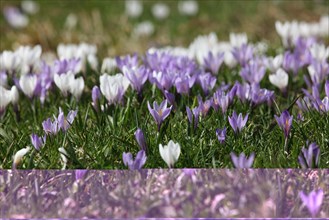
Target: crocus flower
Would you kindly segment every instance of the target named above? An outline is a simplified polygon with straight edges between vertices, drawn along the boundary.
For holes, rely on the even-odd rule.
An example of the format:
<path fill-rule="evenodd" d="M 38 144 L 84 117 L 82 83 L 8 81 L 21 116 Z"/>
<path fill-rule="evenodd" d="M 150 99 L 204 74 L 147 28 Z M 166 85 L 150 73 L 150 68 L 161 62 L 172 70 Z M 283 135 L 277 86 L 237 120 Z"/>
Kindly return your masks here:
<path fill-rule="evenodd" d="M 0 86 L 0 115 L 1 117 L 3 113 L 4 114 L 6 108 L 10 103 L 12 99 L 11 93 L 10 90 L 5 89 L 4 87 Z"/>
<path fill-rule="evenodd" d="M 243 119 L 242 113 L 238 114 L 240 115 L 238 117 L 235 111 L 233 111 L 233 115 L 230 117 L 228 117 L 229 122 L 235 133 L 240 132 L 241 132 L 241 131 L 245 126 L 248 119 L 248 113 Z"/>
<path fill-rule="evenodd" d="M 275 114 L 275 118 L 278 124 L 284 133 L 286 140 L 288 137 L 291 129 L 293 117 L 294 116 L 290 116 L 289 112 L 286 110 L 284 111 L 283 111 L 280 117 L 276 115 Z"/>
<path fill-rule="evenodd" d="M 46 134 L 57 134 L 57 132 L 58 132 L 60 128 L 59 128 L 57 119 L 56 118 L 54 122 L 52 122 L 51 118 L 49 118 L 45 120 L 42 123 L 43 129 Z"/>
<path fill-rule="evenodd" d="M 173 166 L 178 159 L 180 155 L 181 149 L 181 145 L 180 147 L 179 143 L 174 143 L 171 139 L 168 144 L 169 145 L 162 146 L 164 145 L 160 144 L 159 147 L 160 154 L 163 160 L 165 161 L 169 168 L 173 167 Z"/>
<path fill-rule="evenodd" d="M 199 9 L 198 2 L 194 0 L 188 0 L 184 1 L 180 1 L 178 4 L 178 9 L 180 13 L 181 14 L 185 15 L 192 16 L 197 14 Z"/>
<path fill-rule="evenodd" d="M 92 105 L 97 112 L 99 109 L 98 110 L 99 106 L 99 101 L 98 101 L 101 97 L 101 93 L 99 88 L 98 86 L 94 86 L 92 90 Z"/>
<path fill-rule="evenodd" d="M 300 192 L 300 197 L 303 203 L 308 209 L 313 218 L 316 217 L 317 213 L 319 212 L 323 201 L 324 195 L 324 193 L 322 189 L 320 189 L 317 191 L 313 190 L 309 195 L 307 195 L 303 192 Z"/>
<path fill-rule="evenodd" d="M 251 84 L 255 84 L 253 83 L 259 84 L 263 78 L 265 74 L 266 70 L 265 66 L 263 65 L 261 60 L 259 59 L 254 59 L 249 62 L 241 69 L 240 74 L 242 78 L 246 81 Z"/>
<path fill-rule="evenodd" d="M 144 66 L 137 67 L 137 66 L 130 68 L 124 65 L 122 70 L 124 75 L 130 82 L 134 90 L 135 90 L 139 93 L 141 93 L 142 88 L 148 78 L 149 73 L 148 69 L 144 68 L 146 67 Z"/>
<path fill-rule="evenodd" d="M 198 107 L 192 109 L 192 110 L 188 107 L 186 107 L 186 110 L 189 123 L 192 124 L 194 120 L 194 129 L 196 129 L 198 125 L 200 112 L 199 113 L 199 108 L 196 108 Z"/>
<path fill-rule="evenodd" d="M 142 14 L 143 10 L 143 5 L 141 1 L 137 0 L 126 0 L 125 3 L 125 14 L 130 17 L 135 18 L 139 17 Z"/>
<path fill-rule="evenodd" d="M 209 51 L 208 55 L 205 59 L 204 57 L 204 65 L 206 69 L 211 71 L 213 75 L 214 74 L 217 75 L 218 73 L 218 71 L 222 64 L 224 60 L 224 53 L 218 53 L 214 55 L 211 51 Z"/>
<path fill-rule="evenodd" d="M 30 136 L 32 145 L 36 148 L 35 149 L 39 151 L 42 146 L 44 146 L 44 145 L 46 141 L 46 137 L 45 135 L 42 137 L 37 136 L 39 135 L 33 134 Z"/>
<path fill-rule="evenodd" d="M 329 97 L 329 80 L 327 80 L 325 84 L 325 92 L 327 97 Z"/>
<path fill-rule="evenodd" d="M 89 170 L 84 170 L 78 169 L 76 170 L 75 171 L 75 177 L 76 181 L 81 180 L 82 180 L 88 171 Z"/>
<path fill-rule="evenodd" d="M 159 107 L 156 101 L 153 102 L 153 110 L 151 107 L 148 101 L 148 109 L 155 120 L 158 126 L 158 131 L 160 131 L 160 129 L 161 125 L 165 118 L 166 119 L 169 115 L 171 111 L 172 107 L 171 105 L 168 109 L 167 106 L 167 100 L 163 100 Z"/>
<path fill-rule="evenodd" d="M 141 149 L 142 150 L 146 151 L 147 146 L 146 143 L 143 131 L 139 128 L 138 128 L 135 133 L 135 137 L 137 142 Z"/>
<path fill-rule="evenodd" d="M 225 127 L 222 129 L 216 129 L 216 135 L 220 143 L 222 144 L 224 143 L 226 138 L 226 134 L 227 128 Z"/>
<path fill-rule="evenodd" d="M 217 80 L 216 77 L 213 76 L 209 73 L 203 73 L 198 76 L 198 82 L 199 82 L 201 86 L 203 91 L 206 95 L 209 94 L 210 90 L 214 88 L 215 85 Z"/>
<path fill-rule="evenodd" d="M 54 74 L 58 74 L 59 75 L 68 73 L 70 71 L 74 73 L 77 73 L 79 70 L 79 66 L 80 59 L 78 58 L 71 58 L 73 59 L 69 59 L 57 60 L 54 62 L 54 66 L 53 69 Z"/>
<path fill-rule="evenodd" d="M 115 59 L 113 58 L 112 58 L 106 57 L 108 58 L 104 58 L 102 63 L 101 70 L 102 73 L 110 73 L 116 69 L 117 67 L 117 63 Z"/>
<path fill-rule="evenodd" d="M 282 69 L 280 68 L 274 73 L 276 74 L 272 74 L 269 76 L 269 80 L 274 86 L 278 87 L 281 91 L 284 91 L 286 88 L 288 84 L 288 80 L 289 78 L 288 74 Z"/>
<path fill-rule="evenodd" d="M 105 97 L 109 103 L 109 104 L 118 103 L 122 101 L 123 96 L 128 88 L 130 84 L 128 79 L 123 75 L 121 74 L 117 74 L 113 76 L 107 75 L 108 74 L 103 74 L 100 78 L 100 89 L 102 93 Z"/>
<path fill-rule="evenodd" d="M 253 56 L 254 51 L 252 46 L 247 44 L 243 44 L 240 48 L 234 48 L 232 51 L 232 53 L 235 59 L 239 62 L 241 66 L 245 66 L 248 62 Z"/>
<path fill-rule="evenodd" d="M 326 61 L 329 56 L 329 47 L 327 47 L 323 44 L 314 43 L 309 49 L 313 59 L 314 59 L 321 62 L 324 61 Z"/>
<path fill-rule="evenodd" d="M 137 154 L 135 160 L 133 160 L 132 155 L 132 154 L 128 152 L 128 153 L 123 152 L 123 159 L 124 165 L 129 167 L 130 170 L 140 170 L 145 163 L 147 158 L 146 154 L 144 150 L 140 150 Z"/>
<path fill-rule="evenodd" d="M 235 153 L 231 152 L 231 158 L 233 163 L 236 169 L 237 168 L 251 168 L 255 155 L 253 152 L 248 159 L 243 152 L 239 155 L 239 157 L 236 156 Z"/>
<path fill-rule="evenodd" d="M 281 54 L 277 55 L 277 56 L 273 58 L 274 57 L 268 57 L 266 63 L 267 68 L 273 73 L 277 71 L 282 65 L 283 61 L 283 56 L 284 55 Z"/>
<path fill-rule="evenodd" d="M 13 28 L 17 28 L 17 29 L 26 27 L 28 25 L 29 21 L 28 17 L 22 13 L 21 13 L 19 9 L 15 7 L 6 7 L 4 10 L 4 14 L 7 21 Z"/>
<path fill-rule="evenodd" d="M 16 168 L 19 163 L 21 162 L 23 157 L 29 152 L 30 148 L 31 147 L 26 146 L 28 147 L 21 149 L 18 151 L 16 153 L 13 158 L 13 168 Z"/>
<path fill-rule="evenodd" d="M 73 72 L 70 71 L 64 74 L 58 75 L 60 74 L 55 74 L 54 77 L 54 82 L 56 86 L 60 89 L 61 93 L 65 96 L 67 96 L 67 94 L 70 90 L 70 83 L 73 79 L 74 81 L 74 76 Z"/>
<path fill-rule="evenodd" d="M 170 9 L 166 4 L 160 3 L 156 3 L 156 4 L 152 6 L 152 13 L 154 17 L 160 20 L 162 20 L 168 17 L 169 13 L 170 13 Z"/>
<path fill-rule="evenodd" d="M 61 108 L 59 108 L 59 114 L 57 119 L 58 123 L 58 127 L 62 129 L 63 131 L 67 131 L 69 127 L 70 127 L 74 120 L 74 118 L 75 118 L 77 114 L 77 110 L 73 111 L 72 109 L 68 114 L 66 118 Z"/>
<path fill-rule="evenodd" d="M 24 94 L 31 98 L 34 96 L 35 90 L 37 86 L 38 82 L 37 76 L 35 75 L 26 75 L 28 74 L 21 76 L 20 80 L 19 81 L 19 85 Z"/>
<path fill-rule="evenodd" d="M 67 160 L 67 155 L 68 155 L 66 151 L 63 147 L 59 148 L 58 149 L 59 153 L 60 151 L 60 155 L 63 165 L 62 170 L 66 170 L 65 169 L 67 165 L 68 159 Z"/>
<path fill-rule="evenodd" d="M 303 147 L 299 156 L 298 159 L 299 162 L 303 169 L 304 168 L 317 168 L 319 164 L 320 148 L 315 144 L 317 143 L 312 143 L 308 146 L 310 147 L 307 149 L 304 147 Z"/>
<path fill-rule="evenodd" d="M 17 53 L 10 51 L 3 51 L 0 55 L 0 70 L 2 70 L 6 72 L 4 73 L 11 74 L 14 72 L 16 72 L 21 64 L 21 59 L 18 55 Z"/>

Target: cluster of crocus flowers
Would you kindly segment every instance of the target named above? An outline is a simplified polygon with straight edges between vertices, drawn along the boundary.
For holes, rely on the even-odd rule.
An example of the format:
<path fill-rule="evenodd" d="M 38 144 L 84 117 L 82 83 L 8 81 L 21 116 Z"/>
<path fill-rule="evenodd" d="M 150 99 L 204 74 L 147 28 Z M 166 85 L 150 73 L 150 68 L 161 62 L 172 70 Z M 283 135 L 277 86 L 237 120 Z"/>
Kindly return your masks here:
<path fill-rule="evenodd" d="M 69 71 L 69 72 L 59 75 L 60 74 L 55 74 L 54 77 L 54 81 L 56 85 L 64 96 L 68 96 L 67 95 L 69 91 L 78 101 L 80 98 L 82 93 L 85 86 L 84 79 L 81 77 L 75 78 L 75 76 L 73 72 Z"/>

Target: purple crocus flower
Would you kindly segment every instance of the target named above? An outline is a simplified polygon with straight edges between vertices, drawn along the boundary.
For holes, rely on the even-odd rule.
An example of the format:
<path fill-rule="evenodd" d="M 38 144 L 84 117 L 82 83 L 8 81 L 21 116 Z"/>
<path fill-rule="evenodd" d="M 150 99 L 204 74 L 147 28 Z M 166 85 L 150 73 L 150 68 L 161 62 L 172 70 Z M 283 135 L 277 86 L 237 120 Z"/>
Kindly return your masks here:
<path fill-rule="evenodd" d="M 167 100 L 163 100 L 159 107 L 156 101 L 153 102 L 153 110 L 151 107 L 148 101 L 148 108 L 151 114 L 155 120 L 157 124 L 158 128 L 158 131 L 160 131 L 160 129 L 161 125 L 165 118 L 166 119 L 169 115 L 171 111 L 172 107 L 171 105 L 168 109 L 167 106 Z"/>
<path fill-rule="evenodd" d="M 245 83 L 242 86 L 241 84 L 237 82 L 235 85 L 236 85 L 236 95 L 240 100 L 241 102 L 245 103 L 246 101 L 251 99 L 251 86 L 249 84 Z"/>
<path fill-rule="evenodd" d="M 307 149 L 304 147 L 303 147 L 299 156 L 298 159 L 299 162 L 303 169 L 304 168 L 317 168 L 319 164 L 320 148 L 315 144 L 317 143 L 312 143 L 308 146 L 310 147 Z M 315 156 L 315 160 L 313 160 L 314 158 Z"/>
<path fill-rule="evenodd" d="M 266 71 L 266 69 L 264 65 L 260 59 L 257 59 L 250 61 L 248 64 L 241 69 L 240 74 L 243 79 L 249 83 L 252 84 L 256 83 L 256 84 L 260 83 L 264 76 Z"/>
<path fill-rule="evenodd" d="M 213 100 L 212 98 L 207 100 L 203 102 L 202 97 L 200 96 L 197 97 L 198 101 L 198 109 L 199 113 L 203 116 L 206 116 L 208 113 L 211 107 L 212 105 L 213 107 Z"/>
<path fill-rule="evenodd" d="M 59 75 L 67 73 L 67 72 L 72 71 L 73 73 L 77 73 L 79 68 L 80 58 L 74 58 L 70 59 L 57 60 L 54 62 L 53 73 L 55 74 L 59 74 Z"/>
<path fill-rule="evenodd" d="M 225 126 L 223 129 L 216 129 L 216 135 L 220 143 L 223 144 L 225 142 L 227 129 Z"/>
<path fill-rule="evenodd" d="M 251 101 L 254 105 L 258 105 L 262 103 L 267 102 L 269 106 L 272 102 L 273 97 L 274 99 L 274 91 L 272 91 L 265 89 L 261 89 L 259 86 L 259 84 L 253 84 L 250 89 L 251 97 Z"/>
<path fill-rule="evenodd" d="M 293 116 L 290 116 L 289 112 L 286 110 L 284 111 L 283 111 L 280 117 L 276 115 L 275 114 L 275 118 L 278 124 L 283 131 L 286 139 L 288 138 L 291 128 L 292 124 Z"/>
<path fill-rule="evenodd" d="M 308 195 L 307 196 L 304 192 L 300 192 L 300 197 L 303 203 L 308 209 L 313 218 L 316 217 L 317 213 L 319 212 L 323 201 L 324 193 L 322 189 L 320 189 L 316 191 L 314 190 Z"/>
<path fill-rule="evenodd" d="M 88 171 L 88 170 L 77 169 L 76 171 L 75 169 L 75 177 L 76 181 L 82 180 L 85 176 Z"/>
<path fill-rule="evenodd" d="M 140 95 L 143 86 L 148 78 L 149 74 L 149 70 L 144 67 L 146 66 L 139 66 L 141 67 L 133 66 L 134 67 L 123 66 L 123 68 L 122 70 L 124 75 L 130 82 L 134 90 L 136 90 Z"/>
<path fill-rule="evenodd" d="M 137 142 L 141 149 L 142 150 L 146 151 L 147 147 L 143 131 L 139 128 L 138 128 L 135 133 L 135 137 Z"/>
<path fill-rule="evenodd" d="M 228 117 L 229 122 L 235 133 L 241 132 L 241 131 L 245 126 L 248 119 L 248 113 L 243 119 L 242 113 L 241 113 L 237 116 L 236 112 L 234 110 L 233 113 L 232 117 Z"/>
<path fill-rule="evenodd" d="M 175 95 L 171 93 L 166 90 L 164 90 L 164 93 L 163 91 L 165 97 L 168 101 L 170 105 L 172 105 L 174 109 L 176 108 L 175 97 Z"/>
<path fill-rule="evenodd" d="M 237 168 L 251 168 L 255 155 L 253 152 L 248 159 L 243 152 L 239 156 L 236 156 L 234 152 L 231 152 L 231 158 L 233 163 L 236 169 Z"/>
<path fill-rule="evenodd" d="M 188 107 L 186 107 L 186 110 L 189 123 L 192 124 L 194 120 L 194 128 L 196 129 L 198 125 L 199 117 L 199 109 L 197 107 L 192 109 L 192 110 Z"/>
<path fill-rule="evenodd" d="M 98 108 L 99 104 L 98 101 L 101 97 L 101 92 L 98 86 L 94 86 L 92 90 L 92 105 L 96 111 L 100 110 Z"/>
<path fill-rule="evenodd" d="M 125 166 L 129 166 L 127 167 L 131 170 L 140 170 L 145 163 L 147 158 L 146 154 L 144 150 L 142 150 L 137 153 L 135 160 L 133 160 L 132 154 L 130 152 L 126 153 L 124 151 L 123 156 L 123 161 Z"/>
<path fill-rule="evenodd" d="M 327 80 L 325 84 L 325 92 L 327 97 L 329 97 L 329 80 Z"/>
<path fill-rule="evenodd" d="M 209 94 L 209 91 L 213 89 L 216 83 L 217 79 L 209 73 L 200 73 L 198 77 L 198 81 L 202 88 L 202 89 L 206 96 L 207 95 Z"/>
<path fill-rule="evenodd" d="M 131 56 L 132 55 L 128 55 L 123 57 L 116 57 L 116 61 L 118 68 L 122 71 L 123 71 L 123 67 L 125 66 L 129 68 L 136 67 L 138 66 L 138 55 L 136 53 Z"/>
<path fill-rule="evenodd" d="M 188 75 L 181 75 L 176 78 L 174 82 L 178 93 L 181 94 L 189 94 L 190 87 L 191 88 L 192 88 L 196 80 L 196 75 L 194 75 L 191 77 Z"/>
<path fill-rule="evenodd" d="M 57 119 L 56 118 L 54 122 L 52 122 L 51 118 L 50 118 L 46 119 L 46 120 L 42 122 L 43 129 L 46 134 L 54 134 L 54 136 L 58 132 L 60 128 L 59 128 Z"/>
<path fill-rule="evenodd" d="M 39 137 L 39 136 L 35 134 L 31 134 L 31 137 L 30 135 L 32 145 L 36 148 L 35 149 L 39 151 L 42 146 L 44 146 L 44 145 L 46 141 L 46 136 L 44 135 L 43 137 Z"/>
<path fill-rule="evenodd" d="M 59 114 L 57 119 L 59 128 L 60 128 L 64 131 L 67 131 L 70 126 L 73 122 L 75 117 L 76 117 L 77 114 L 77 110 L 73 111 L 72 109 L 68 114 L 66 118 L 65 118 L 64 114 L 61 108 L 59 108 Z"/>
<path fill-rule="evenodd" d="M 213 74 L 217 75 L 218 73 L 218 71 L 222 64 L 224 60 L 224 53 L 218 53 L 214 55 L 211 51 L 209 51 L 208 55 L 205 59 L 204 57 L 204 65 L 206 69 L 206 70 L 210 70 L 212 73 Z"/>
<path fill-rule="evenodd" d="M 248 62 L 253 56 L 254 50 L 252 46 L 247 44 L 243 44 L 240 48 L 234 48 L 232 52 L 233 55 L 235 59 L 239 62 L 241 66 L 245 66 Z"/>
<path fill-rule="evenodd" d="M 154 71 L 153 70 L 152 74 L 149 74 L 149 80 L 152 84 L 156 84 L 159 89 L 162 90 L 170 90 L 170 89 L 174 83 L 175 77 L 171 74 L 168 72 L 158 71 L 160 72 Z"/>

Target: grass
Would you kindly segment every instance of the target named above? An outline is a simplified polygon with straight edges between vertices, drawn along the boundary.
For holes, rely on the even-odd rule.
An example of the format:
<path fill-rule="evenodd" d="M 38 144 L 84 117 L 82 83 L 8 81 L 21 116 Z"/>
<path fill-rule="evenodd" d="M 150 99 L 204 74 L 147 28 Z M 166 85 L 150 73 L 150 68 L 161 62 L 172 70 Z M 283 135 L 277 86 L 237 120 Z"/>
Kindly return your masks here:
<path fill-rule="evenodd" d="M 200 88 L 194 86 L 188 97 L 176 95 L 177 107 L 164 122 L 160 137 L 157 133 L 156 125 L 147 108 L 147 101 L 163 101 L 163 96 L 159 90 L 154 90 L 148 81 L 145 85 L 143 91 L 144 98 L 139 103 L 136 93 L 130 88 L 125 96 L 125 105 L 113 107 L 109 112 L 96 113 L 91 106 L 91 88 L 99 83 L 100 73 L 89 69 L 85 77 L 86 87 L 81 99 L 78 103 L 73 99 L 63 97 L 57 88 L 53 89 L 43 107 L 37 99 L 32 101 L 21 95 L 19 105 L 22 120 L 18 121 L 11 106 L 7 109 L 6 114 L 0 122 L 0 152 L 1 168 L 6 169 L 12 167 L 12 156 L 20 149 L 28 145 L 31 146 L 30 137 L 32 133 L 43 135 L 41 121 L 58 114 L 58 107 L 62 108 L 66 115 L 69 110 L 79 109 L 77 117 L 67 133 L 59 132 L 57 136 L 48 137 L 46 145 L 38 152 L 34 150 L 27 155 L 20 167 L 26 169 L 60 169 L 62 165 L 60 159 L 59 147 L 65 147 L 69 155 L 68 169 L 84 168 L 93 169 L 125 169 L 122 160 L 122 153 L 129 151 L 135 156 L 139 149 L 133 133 L 139 127 L 144 131 L 148 145 L 146 168 L 167 167 L 159 153 L 158 143 L 167 144 L 171 139 L 179 143 L 183 149 L 175 168 L 191 167 L 198 168 L 228 168 L 233 167 L 230 156 L 230 152 L 250 154 L 256 152 L 253 168 L 299 168 L 297 157 L 307 140 L 318 143 L 321 151 L 320 168 L 329 168 L 329 114 L 320 114 L 314 111 L 304 114 L 305 121 L 296 121 L 298 109 L 294 102 L 301 93 L 301 88 L 305 87 L 302 77 L 297 77 L 296 82 L 289 78 L 289 95 L 285 97 L 269 83 L 267 72 L 260 87 L 275 90 L 277 107 L 264 105 L 255 107 L 242 103 L 236 98 L 226 114 L 230 117 L 234 109 L 237 113 L 250 114 L 249 119 L 241 134 L 235 135 L 227 120 L 221 113 L 211 110 L 208 116 L 202 118 L 197 129 L 193 131 L 189 126 L 185 110 L 186 106 L 193 107 L 197 105 L 197 95 L 202 93 Z M 17 43 L 40 43 L 45 50 L 54 50 L 59 42 L 78 42 L 83 39 L 98 45 L 100 57 L 123 54 L 137 51 L 142 52 L 150 46 L 171 44 L 175 45 L 186 44 L 199 34 L 215 31 L 219 37 L 227 38 L 230 31 L 246 31 L 252 40 L 258 40 L 268 36 L 267 40 L 274 39 L 272 51 L 279 45 L 279 39 L 274 32 L 274 21 L 279 18 L 284 19 L 301 18 L 305 16 L 305 20 L 317 20 L 327 5 L 327 2 L 313 4 L 308 1 L 282 2 L 277 5 L 263 1 L 251 1 L 244 4 L 240 1 L 235 1 L 231 4 L 226 1 L 200 1 L 200 16 L 189 19 L 178 14 L 174 0 L 168 2 L 173 11 L 171 17 L 166 22 L 156 22 L 157 32 L 149 38 L 135 40 L 129 34 L 133 24 L 151 18 L 149 9 L 153 2 L 145 0 L 145 16 L 136 20 L 128 20 L 121 12 L 124 8 L 121 1 L 106 2 L 102 1 L 87 2 L 63 1 L 56 3 L 52 1 L 38 1 L 42 10 L 39 14 L 32 18 L 32 23 L 25 31 L 14 31 L 7 26 L 1 17 L 0 22 L 0 31 L 5 34 L 1 39 L 0 50 L 9 49 Z M 292 129 L 288 144 L 288 155 L 284 153 L 284 136 L 273 117 L 291 105 L 294 118 Z M 78 14 L 81 22 L 73 32 L 61 31 L 66 15 L 71 12 Z M 241 81 L 241 78 L 230 70 L 223 68 L 218 76 L 217 83 Z M 216 138 L 215 130 L 224 126 L 228 128 L 226 143 L 222 146 Z M 1 1 L 1 9 L 8 3 L 8 1 Z M 307 74 L 307 70 L 303 69 L 303 74 Z M 193 28 L 197 25 L 204 28 Z"/>

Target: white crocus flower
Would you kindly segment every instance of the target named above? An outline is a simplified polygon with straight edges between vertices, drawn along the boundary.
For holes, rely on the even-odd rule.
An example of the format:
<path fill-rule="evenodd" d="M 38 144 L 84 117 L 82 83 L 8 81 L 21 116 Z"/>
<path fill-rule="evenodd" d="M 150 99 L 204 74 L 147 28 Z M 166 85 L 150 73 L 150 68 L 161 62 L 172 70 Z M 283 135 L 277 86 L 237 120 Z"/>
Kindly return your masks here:
<path fill-rule="evenodd" d="M 4 88 L 5 87 L 0 86 L 0 116 L 4 113 L 7 106 L 8 106 L 12 99 L 11 96 L 11 91 Z"/>
<path fill-rule="evenodd" d="M 135 18 L 139 17 L 142 13 L 143 11 L 143 7 L 142 3 L 138 0 L 126 0 L 125 3 L 125 11 L 126 15 L 130 17 Z"/>
<path fill-rule="evenodd" d="M 68 155 L 66 151 L 63 147 L 59 148 L 58 149 L 59 153 L 60 151 L 60 156 L 63 163 L 62 171 L 63 170 L 65 170 L 67 165 L 68 160 L 66 156 L 67 155 Z"/>
<path fill-rule="evenodd" d="M 178 159 L 180 155 L 181 149 L 180 145 L 178 143 L 174 143 L 171 139 L 168 144 L 169 145 L 162 146 L 162 144 L 159 145 L 159 148 L 160 154 L 163 160 L 165 161 L 169 168 L 171 168 Z"/>
<path fill-rule="evenodd" d="M 328 58 L 329 54 L 329 47 L 325 48 L 327 47 L 323 44 L 315 44 L 311 46 L 310 51 L 313 58 L 320 62 L 324 61 Z"/>
<path fill-rule="evenodd" d="M 28 145 L 27 147 L 20 150 L 16 152 L 16 153 L 13 158 L 13 168 L 16 168 L 19 163 L 21 162 L 23 157 L 29 152 L 30 148 Z"/>
<path fill-rule="evenodd" d="M 248 42 L 248 38 L 246 34 L 247 33 L 230 33 L 230 43 L 232 47 L 238 47 L 238 48 L 242 46 L 243 44 L 247 44 Z"/>
<path fill-rule="evenodd" d="M 197 1 L 193 0 L 183 0 L 185 1 L 180 1 L 178 4 L 178 9 L 181 14 L 186 15 L 192 16 L 197 14 L 199 9 Z"/>
<path fill-rule="evenodd" d="M 282 91 L 287 87 L 288 83 L 289 76 L 288 75 L 283 69 L 279 68 L 276 72 L 276 73 L 269 76 L 269 80 L 274 86 L 278 87 Z"/>
<path fill-rule="evenodd" d="M 29 0 L 25 0 L 21 2 L 21 6 L 24 12 L 25 12 L 29 14 L 36 14 L 39 10 L 39 6 L 35 1 Z"/>
<path fill-rule="evenodd" d="M 35 75 L 24 75 L 20 77 L 19 83 L 20 87 L 24 94 L 30 98 L 32 98 L 38 82 L 37 76 Z"/>
<path fill-rule="evenodd" d="M 65 74 L 60 74 L 62 75 L 56 74 L 54 76 L 54 81 L 56 85 L 60 90 L 64 96 L 67 96 L 67 94 L 70 90 L 71 87 L 70 82 L 74 81 L 74 74 L 70 71 Z"/>
<path fill-rule="evenodd" d="M 136 25 L 133 31 L 133 36 L 137 37 L 142 36 L 149 36 L 153 34 L 154 32 L 154 28 L 155 30 L 153 23 L 150 21 L 144 21 Z"/>
<path fill-rule="evenodd" d="M 10 91 L 11 101 L 12 104 L 15 105 L 18 103 L 19 99 L 19 94 L 18 90 L 16 86 L 13 86 Z"/>
<path fill-rule="evenodd" d="M 267 68 L 273 73 L 277 71 L 281 66 L 283 62 L 283 55 L 281 54 L 273 58 L 274 57 L 268 57 L 267 60 L 266 65 L 267 63 Z"/>
<path fill-rule="evenodd" d="M 17 54 L 11 51 L 3 51 L 0 56 L 0 70 L 11 71 L 9 72 L 17 70 L 21 63 L 21 60 L 19 56 L 17 56 Z"/>
<path fill-rule="evenodd" d="M 165 4 L 161 3 L 158 3 L 152 6 L 152 13 L 154 17 L 160 20 L 164 19 L 168 17 L 170 11 L 169 7 Z"/>
<path fill-rule="evenodd" d="M 111 76 L 107 74 L 103 74 L 100 78 L 100 88 L 101 92 L 106 98 L 110 104 L 120 101 L 121 98 L 125 92 L 128 88 L 130 84 L 129 80 L 123 75 L 123 74 L 119 73 L 117 75 Z"/>
<path fill-rule="evenodd" d="M 225 65 L 229 67 L 230 68 L 232 68 L 236 66 L 237 65 L 237 61 L 234 57 L 232 53 L 230 51 L 226 51 L 224 55 L 224 61 Z"/>
<path fill-rule="evenodd" d="M 74 79 L 71 78 L 71 81 L 69 83 L 70 88 L 69 89 L 71 94 L 78 100 L 79 100 L 83 91 L 85 85 L 84 80 L 82 77 L 80 77 L 76 79 L 72 78 Z"/>
<path fill-rule="evenodd" d="M 39 61 L 42 53 L 42 49 L 40 45 L 37 45 L 33 47 L 27 46 L 22 46 L 18 48 L 15 52 L 21 59 L 21 74 L 26 74 L 30 72 L 31 68 L 38 64 Z"/>
<path fill-rule="evenodd" d="M 117 68 L 116 60 L 112 58 L 107 58 L 109 57 L 105 58 L 104 58 L 102 63 L 101 70 L 102 73 L 107 72 L 109 73 L 113 71 Z"/>

